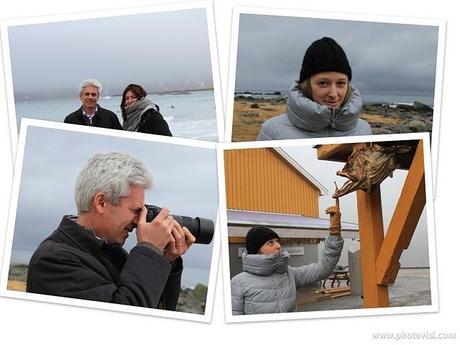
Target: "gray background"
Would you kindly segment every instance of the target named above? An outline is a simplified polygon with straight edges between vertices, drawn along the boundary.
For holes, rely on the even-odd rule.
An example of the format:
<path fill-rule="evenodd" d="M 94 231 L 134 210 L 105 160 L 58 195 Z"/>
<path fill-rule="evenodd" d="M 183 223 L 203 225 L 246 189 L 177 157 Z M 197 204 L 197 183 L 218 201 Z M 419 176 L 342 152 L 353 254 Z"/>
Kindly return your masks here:
<path fill-rule="evenodd" d="M 129 83 L 141 84 L 149 92 L 213 87 L 211 61 L 206 12 L 205 8 L 99 18 L 14 26 L 9 27 L 8 31 L 15 100 L 59 98 L 78 95 L 78 85 L 85 78 L 97 78 L 103 85 L 103 95 L 119 95 Z"/>
<path fill-rule="evenodd" d="M 362 93 L 375 94 L 434 96 L 438 34 L 438 27 L 431 26 L 352 21 L 263 15 L 241 14 L 239 26 L 237 68 L 235 91 L 287 91 L 292 82 L 298 80 L 305 51 L 312 42 L 325 36 L 335 39 L 342 47 L 346 53 L 352 69 L 352 81 Z"/>

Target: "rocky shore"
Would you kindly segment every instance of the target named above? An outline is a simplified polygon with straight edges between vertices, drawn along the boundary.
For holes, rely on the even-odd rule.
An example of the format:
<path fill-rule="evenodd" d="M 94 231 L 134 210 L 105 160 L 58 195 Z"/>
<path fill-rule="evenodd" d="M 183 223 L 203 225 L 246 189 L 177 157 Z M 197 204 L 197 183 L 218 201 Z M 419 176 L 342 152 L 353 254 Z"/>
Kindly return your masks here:
<path fill-rule="evenodd" d="M 182 288 L 180 294 L 177 307 L 177 311 L 198 314 L 204 314 L 206 305 L 207 290 L 207 286 L 198 283 L 194 288 Z M 28 266 L 23 264 L 15 264 L 10 266 L 7 288 L 9 290 L 22 291 L 26 291 L 27 274 Z"/>
<path fill-rule="evenodd" d="M 206 305 L 207 290 L 207 286 L 201 284 L 197 284 L 193 289 L 189 288 L 181 289 L 181 290 L 177 306 L 177 311 L 189 313 L 200 314 L 204 314 Z"/>
<path fill-rule="evenodd" d="M 414 133 L 415 132 L 432 132 L 433 110 L 431 107 L 419 102 L 415 102 L 412 104 L 393 104 L 367 103 L 363 104 L 363 111 L 361 118 L 369 123 L 374 134 Z M 258 133 L 263 122 L 272 117 L 281 114 L 285 112 L 286 97 L 273 94 L 271 99 L 260 97 L 254 97 L 250 95 L 239 95 L 235 97 L 234 104 L 232 131 L 232 141 L 236 142 L 241 141 L 251 141 L 256 140 Z"/>

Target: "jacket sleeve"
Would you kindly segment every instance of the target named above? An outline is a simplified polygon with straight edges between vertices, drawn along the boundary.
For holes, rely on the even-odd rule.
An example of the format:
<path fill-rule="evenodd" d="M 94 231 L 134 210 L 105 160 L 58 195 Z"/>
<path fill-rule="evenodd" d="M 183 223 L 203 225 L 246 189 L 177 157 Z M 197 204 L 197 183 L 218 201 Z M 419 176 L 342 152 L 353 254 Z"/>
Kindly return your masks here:
<path fill-rule="evenodd" d="M 118 283 L 114 283 L 113 279 L 107 272 L 101 263 L 91 257 L 85 258 L 64 250 L 52 250 L 31 261 L 28 274 L 27 285 L 27 291 L 44 294 L 106 302 L 145 307 L 156 308 L 170 272 L 170 263 L 160 255 L 149 248 L 137 246 L 132 249 L 120 274 Z"/>
<path fill-rule="evenodd" d="M 243 315 L 244 313 L 244 300 L 243 289 L 241 285 L 241 281 L 237 277 L 239 276 L 235 276 L 231 281 L 231 287 L 232 309 L 232 314 L 235 315 Z"/>
<path fill-rule="evenodd" d="M 171 271 L 170 273 L 161 297 L 161 305 L 163 309 L 175 311 L 176 309 L 179 298 L 181 285 L 181 277 L 183 269 L 183 260 L 179 256 L 171 266 Z"/>
<path fill-rule="evenodd" d="M 370 125 L 369 124 L 369 123 L 362 119 L 359 119 L 358 123 L 356 127 L 356 134 L 353 135 L 372 135 L 373 133 Z"/>
<path fill-rule="evenodd" d="M 146 133 L 161 135 L 166 136 L 173 136 L 170 130 L 167 122 L 166 122 L 161 114 L 153 109 L 150 109 L 143 114 L 141 119 L 141 123 L 139 127 L 139 132 Z"/>
<path fill-rule="evenodd" d="M 262 125 L 259 133 L 256 140 L 258 141 L 273 140 L 274 140 L 274 136 L 272 133 L 273 129 L 271 128 L 269 128 L 269 123 L 265 122 Z"/>
<path fill-rule="evenodd" d="M 113 114 L 112 121 L 112 129 L 115 129 L 122 130 L 122 127 L 118 118 L 116 114 Z"/>
<path fill-rule="evenodd" d="M 292 267 L 297 287 L 307 286 L 312 283 L 326 278 L 333 270 L 340 258 L 343 245 L 343 240 L 341 236 L 329 236 L 325 242 L 325 246 L 321 254 L 318 262 L 307 265 L 296 267 Z"/>

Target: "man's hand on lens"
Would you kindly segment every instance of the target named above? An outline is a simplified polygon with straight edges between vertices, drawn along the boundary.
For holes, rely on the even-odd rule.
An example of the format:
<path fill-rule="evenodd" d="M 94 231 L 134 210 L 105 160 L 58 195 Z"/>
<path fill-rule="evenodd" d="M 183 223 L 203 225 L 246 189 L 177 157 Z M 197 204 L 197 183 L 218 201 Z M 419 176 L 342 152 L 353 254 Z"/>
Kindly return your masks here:
<path fill-rule="evenodd" d="M 137 229 L 136 233 L 138 242 L 148 242 L 163 252 L 168 244 L 175 241 L 174 237 L 172 233 L 174 228 L 176 227 L 175 223 L 178 223 L 169 215 L 169 211 L 167 208 L 163 208 L 155 218 L 150 223 L 146 223 L 147 209 L 144 205 L 141 211 L 137 225 Z"/>
<path fill-rule="evenodd" d="M 165 257 L 171 262 L 172 262 L 180 256 L 184 254 L 196 240 L 189 230 L 185 227 L 181 227 L 178 222 L 174 221 L 174 225 L 172 233 L 174 240 L 170 242 L 164 254 Z"/>

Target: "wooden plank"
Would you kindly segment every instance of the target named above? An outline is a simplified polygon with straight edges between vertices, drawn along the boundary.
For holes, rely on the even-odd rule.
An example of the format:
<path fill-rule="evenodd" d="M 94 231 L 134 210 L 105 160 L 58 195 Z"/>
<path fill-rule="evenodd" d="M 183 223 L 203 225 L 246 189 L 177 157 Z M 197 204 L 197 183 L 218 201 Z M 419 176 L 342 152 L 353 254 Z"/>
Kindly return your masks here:
<path fill-rule="evenodd" d="M 350 286 L 347 286 L 345 287 L 327 288 L 323 288 L 315 291 L 315 294 L 328 294 L 342 292 L 346 292 L 350 291 Z"/>
<path fill-rule="evenodd" d="M 326 160 L 330 159 L 330 157 L 340 152 L 345 148 L 347 144 L 326 144 L 328 145 L 323 145 L 317 146 L 317 158 L 320 160 Z"/>
<path fill-rule="evenodd" d="M 351 295 L 351 292 L 346 292 L 344 293 L 340 293 L 332 295 L 331 296 L 332 300 L 333 299 L 346 296 Z"/>
<path fill-rule="evenodd" d="M 246 238 L 244 237 L 229 237 L 228 241 L 230 245 L 231 244 L 245 244 L 245 242 Z"/>
<path fill-rule="evenodd" d="M 376 259 L 384 237 L 380 188 L 378 185 L 370 195 L 362 191 L 357 191 L 357 200 L 359 225 L 361 248 L 361 259 L 363 283 L 364 308 L 379 307 L 385 307 L 389 306 L 388 286 L 381 286 L 377 284 L 376 269 Z"/>
<path fill-rule="evenodd" d="M 395 280 L 400 267 L 399 260 L 404 249 L 408 248 L 410 242 L 423 210 L 426 203 L 424 163 L 423 154 L 423 142 L 421 139 L 418 145 L 398 202 L 393 215 L 386 235 L 376 261 L 377 283 L 384 285 L 393 284 Z"/>

